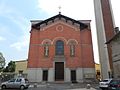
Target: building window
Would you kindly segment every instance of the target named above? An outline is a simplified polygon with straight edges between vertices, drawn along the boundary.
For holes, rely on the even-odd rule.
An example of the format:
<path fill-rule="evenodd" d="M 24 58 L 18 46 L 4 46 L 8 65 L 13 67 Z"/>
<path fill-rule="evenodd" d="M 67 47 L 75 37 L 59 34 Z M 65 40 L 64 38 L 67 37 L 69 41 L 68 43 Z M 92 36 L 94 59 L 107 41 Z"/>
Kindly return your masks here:
<path fill-rule="evenodd" d="M 73 40 L 69 40 L 68 42 L 70 54 L 71 57 L 74 57 L 75 55 L 75 51 L 76 53 L 75 49 L 76 50 L 77 41 Z"/>
<path fill-rule="evenodd" d="M 55 51 L 56 55 L 64 55 L 64 42 L 60 40 L 59 39 L 56 43 L 56 45 L 55 47 L 57 48 L 55 50 L 57 51 Z"/>
<path fill-rule="evenodd" d="M 19 70 L 19 76 L 22 76 L 23 74 L 23 70 Z"/>
<path fill-rule="evenodd" d="M 49 55 L 49 47 L 47 43 L 46 43 L 44 47 L 44 56 L 48 57 Z"/>
<path fill-rule="evenodd" d="M 75 56 L 75 46 L 76 45 L 72 44 L 70 46 L 70 56 Z"/>
<path fill-rule="evenodd" d="M 19 74 L 23 74 L 23 70 L 19 70 Z"/>

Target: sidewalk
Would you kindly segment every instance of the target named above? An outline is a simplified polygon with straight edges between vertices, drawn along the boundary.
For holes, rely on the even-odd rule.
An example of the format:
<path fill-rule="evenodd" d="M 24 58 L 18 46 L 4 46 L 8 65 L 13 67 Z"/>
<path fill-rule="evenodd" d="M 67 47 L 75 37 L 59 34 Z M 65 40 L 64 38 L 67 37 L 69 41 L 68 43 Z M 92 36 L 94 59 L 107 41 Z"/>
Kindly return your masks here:
<path fill-rule="evenodd" d="M 88 89 L 84 88 L 80 88 L 76 89 L 66 89 L 69 90 L 97 90 L 93 88 Z"/>
<path fill-rule="evenodd" d="M 29 87 L 38 88 L 49 88 L 50 90 L 54 90 L 52 89 L 57 90 L 58 90 L 57 88 L 59 88 L 59 89 L 60 90 L 60 89 L 63 90 L 98 90 L 96 89 L 95 89 L 97 85 L 91 85 L 87 87 L 87 84 L 80 84 L 82 83 L 74 84 L 55 84 L 47 83 L 45 84 L 33 84 Z"/>

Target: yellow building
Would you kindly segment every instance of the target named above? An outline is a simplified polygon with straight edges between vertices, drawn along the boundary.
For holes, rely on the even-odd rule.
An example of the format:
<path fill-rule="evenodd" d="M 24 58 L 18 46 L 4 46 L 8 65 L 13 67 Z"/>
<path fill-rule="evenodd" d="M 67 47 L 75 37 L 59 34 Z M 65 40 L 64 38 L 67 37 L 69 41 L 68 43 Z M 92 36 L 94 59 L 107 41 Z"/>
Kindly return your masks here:
<path fill-rule="evenodd" d="M 16 69 L 15 67 L 15 72 L 16 76 L 20 76 L 27 77 L 27 60 L 21 60 L 19 61 L 15 61 Z"/>
<path fill-rule="evenodd" d="M 96 79 L 100 80 L 101 79 L 101 75 L 100 64 L 95 63 L 96 76 Z"/>

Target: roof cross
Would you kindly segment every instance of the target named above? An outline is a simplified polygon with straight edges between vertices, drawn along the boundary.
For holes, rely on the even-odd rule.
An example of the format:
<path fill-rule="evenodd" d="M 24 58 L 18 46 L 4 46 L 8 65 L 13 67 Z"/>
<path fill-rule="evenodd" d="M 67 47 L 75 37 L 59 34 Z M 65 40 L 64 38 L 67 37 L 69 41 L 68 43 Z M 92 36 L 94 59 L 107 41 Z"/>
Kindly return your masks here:
<path fill-rule="evenodd" d="M 59 14 L 61 14 L 61 6 L 58 7 L 59 11 Z"/>

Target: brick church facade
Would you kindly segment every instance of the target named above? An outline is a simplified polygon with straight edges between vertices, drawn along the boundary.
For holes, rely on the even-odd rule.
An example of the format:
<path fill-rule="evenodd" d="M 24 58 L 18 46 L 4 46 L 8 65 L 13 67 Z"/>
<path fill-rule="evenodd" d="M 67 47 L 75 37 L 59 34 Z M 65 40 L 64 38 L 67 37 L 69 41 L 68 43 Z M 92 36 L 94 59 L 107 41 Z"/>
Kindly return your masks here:
<path fill-rule="evenodd" d="M 90 20 L 80 20 L 78 21 L 63 15 L 59 13 L 59 14 L 47 19 L 42 21 L 42 20 L 31 21 L 32 25 L 31 24 L 30 39 L 29 51 L 28 60 L 28 78 L 30 81 L 31 82 L 41 82 L 45 81 L 50 82 L 60 81 L 69 82 L 73 81 L 82 82 L 89 79 L 95 79 L 95 69 L 93 53 L 93 49 L 91 33 L 90 24 Z"/>

